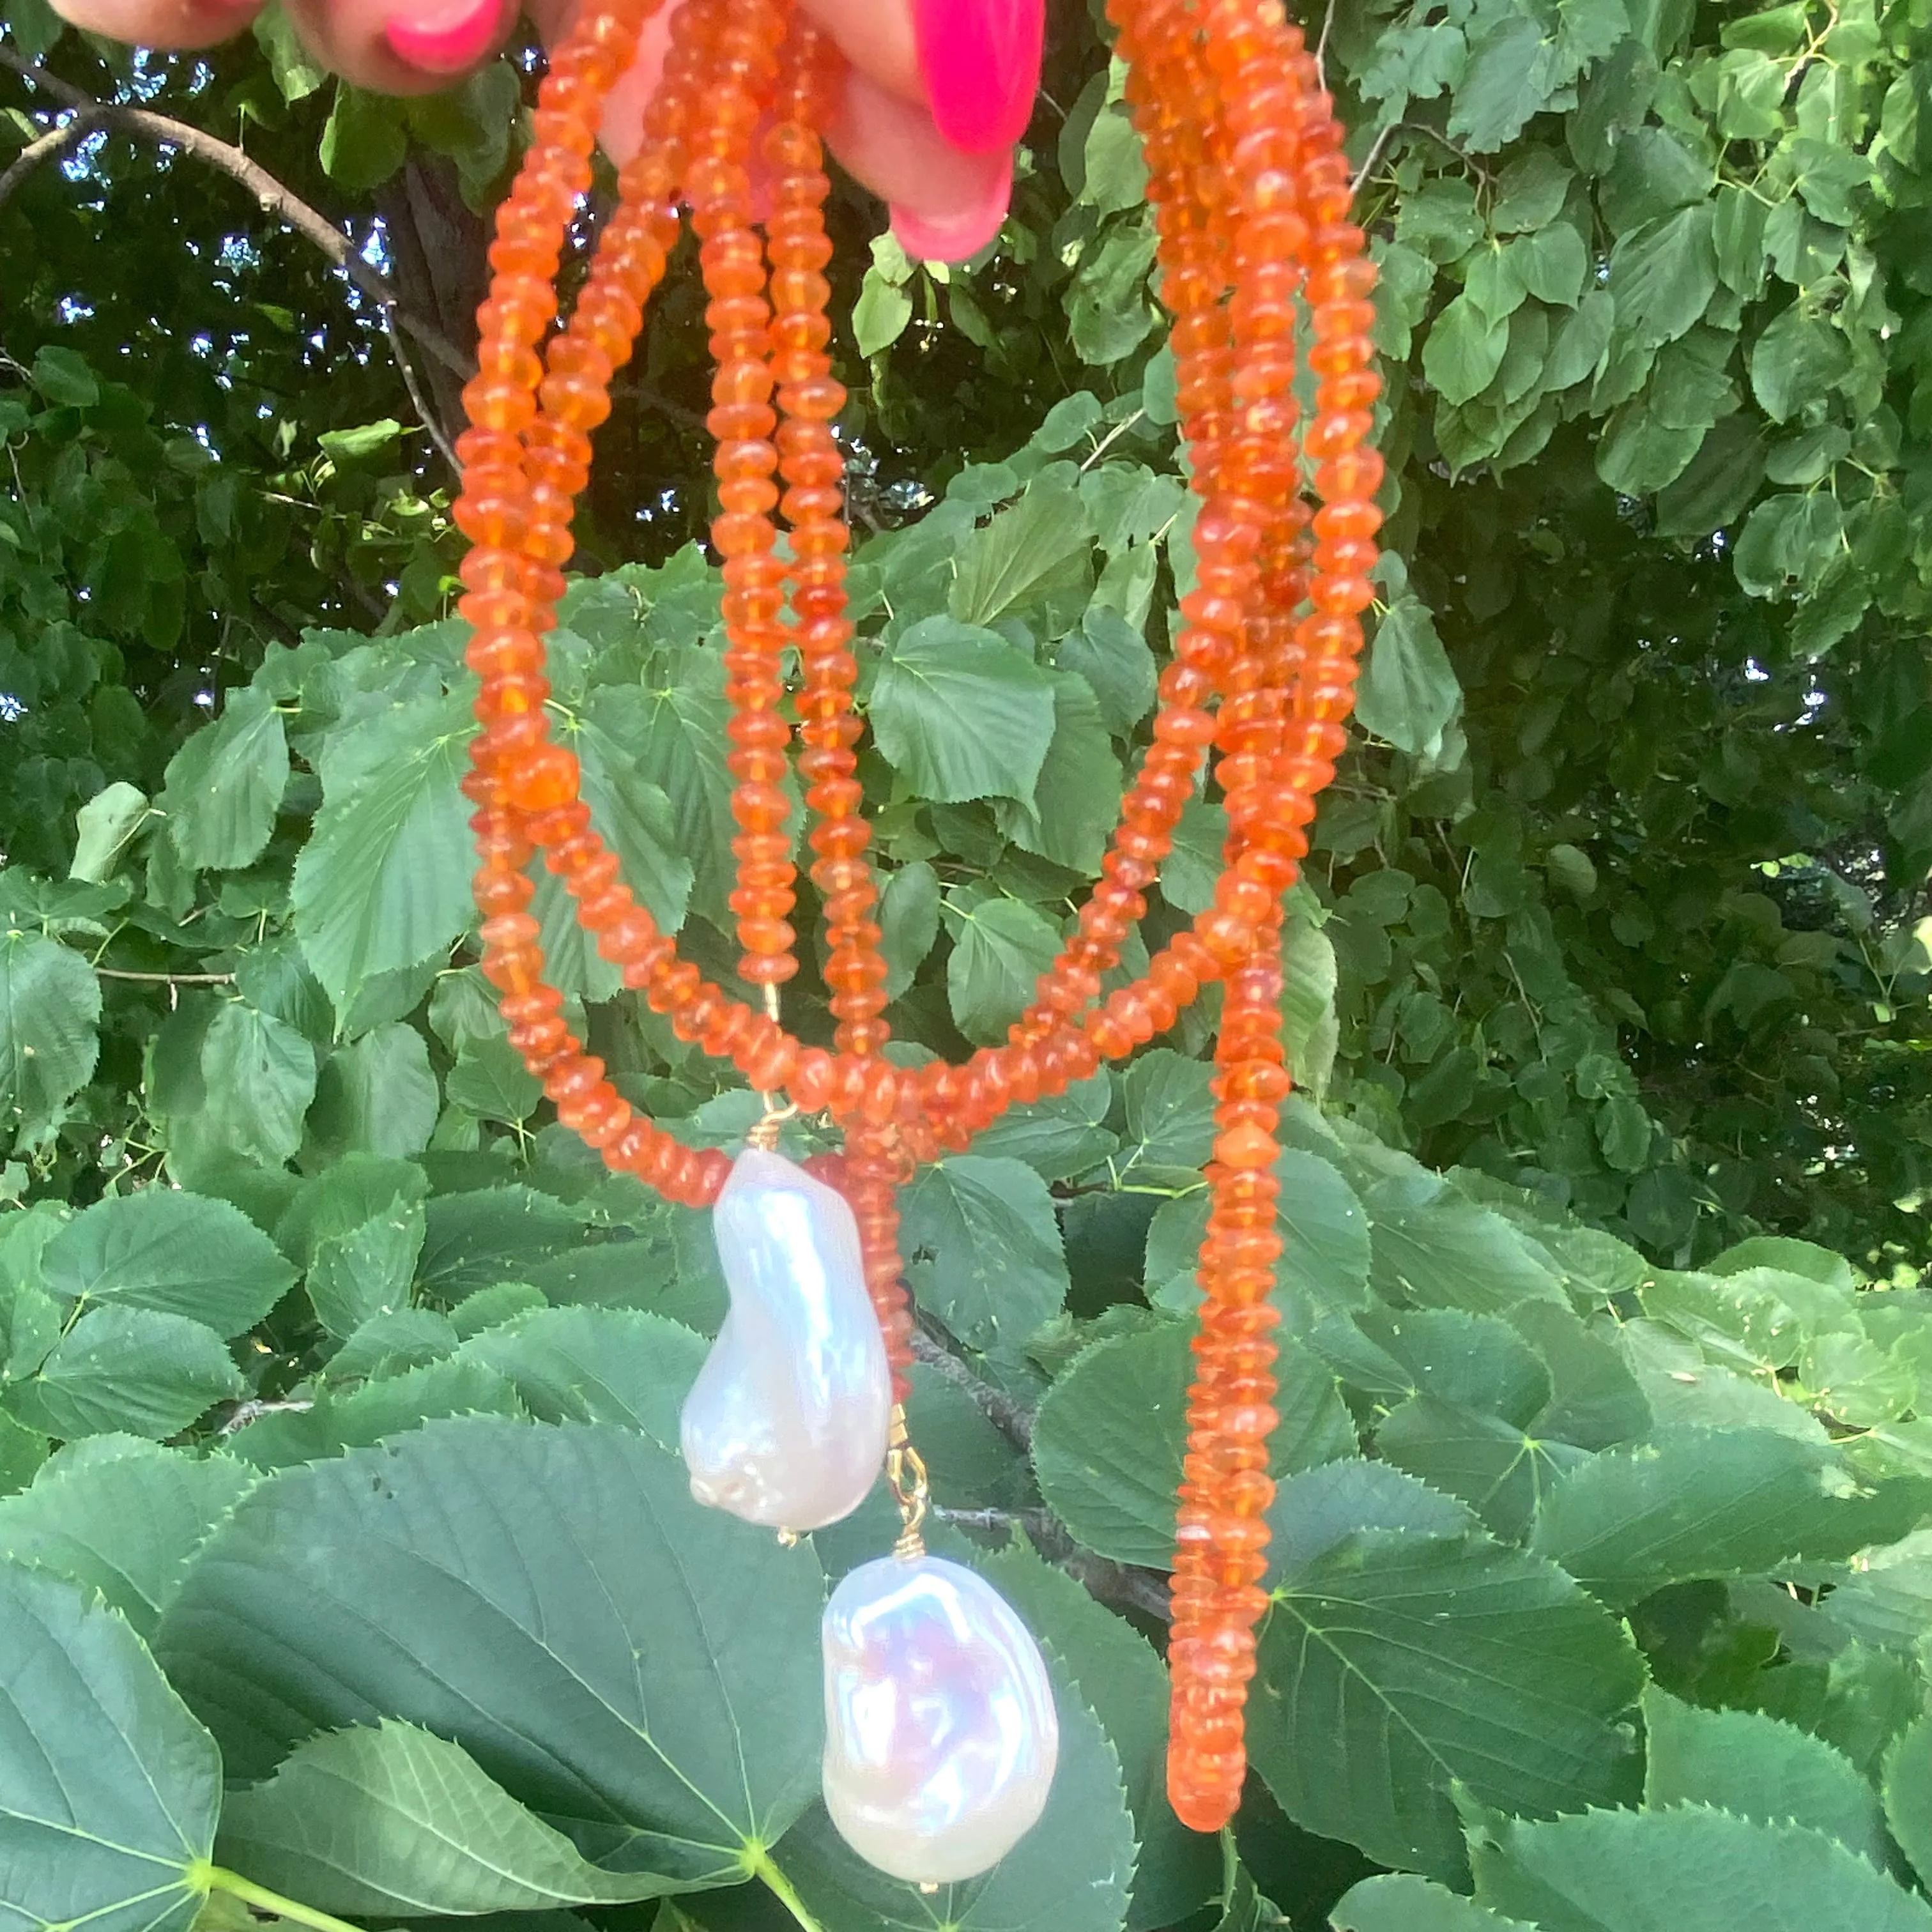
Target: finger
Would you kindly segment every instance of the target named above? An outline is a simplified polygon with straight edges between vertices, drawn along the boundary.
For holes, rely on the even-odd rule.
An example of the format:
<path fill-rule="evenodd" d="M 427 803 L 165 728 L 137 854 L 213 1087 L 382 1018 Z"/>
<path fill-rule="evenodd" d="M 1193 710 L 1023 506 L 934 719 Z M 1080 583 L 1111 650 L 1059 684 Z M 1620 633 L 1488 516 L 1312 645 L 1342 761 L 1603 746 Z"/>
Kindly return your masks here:
<path fill-rule="evenodd" d="M 356 85 L 389 94 L 415 94 L 446 88 L 495 53 L 509 39 L 518 14 L 518 0 L 286 0 L 286 8 L 302 40 L 320 62 Z"/>
<path fill-rule="evenodd" d="M 928 93 L 919 66 L 913 9 L 910 0 L 800 0 L 802 7 L 828 34 L 854 69 L 887 92 L 923 104 Z"/>
<path fill-rule="evenodd" d="M 614 164 L 622 167 L 640 146 L 644 110 L 661 76 L 679 0 L 674 0 L 646 19 L 640 34 L 638 52 L 630 67 L 612 88 L 604 104 L 599 129 L 599 143 Z M 580 9 L 580 0 L 528 0 L 527 9 L 546 46 L 554 48 L 567 35 Z"/>
<path fill-rule="evenodd" d="M 262 0 L 54 0 L 55 10 L 77 29 L 119 41 L 160 49 L 191 50 L 214 45 L 244 30 L 260 11 Z"/>
<path fill-rule="evenodd" d="M 926 110 L 856 70 L 851 71 L 827 138 L 847 170 L 890 204 L 892 229 L 909 254 L 923 259 L 959 262 L 978 252 L 996 236 L 1009 205 L 1012 174 L 1012 151 L 967 153 L 946 140 Z"/>

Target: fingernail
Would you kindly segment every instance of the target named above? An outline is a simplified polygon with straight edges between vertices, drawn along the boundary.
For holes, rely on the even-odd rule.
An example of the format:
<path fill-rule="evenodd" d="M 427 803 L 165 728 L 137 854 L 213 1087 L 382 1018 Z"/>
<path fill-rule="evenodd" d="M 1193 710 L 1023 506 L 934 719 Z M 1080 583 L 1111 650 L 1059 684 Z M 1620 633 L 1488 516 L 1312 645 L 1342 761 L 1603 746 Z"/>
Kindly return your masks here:
<path fill-rule="evenodd" d="M 916 50 L 934 116 L 941 134 L 954 146 L 968 152 L 991 152 L 1014 144 L 1025 131 L 1040 77 L 1045 0 L 914 0 Z"/>
<path fill-rule="evenodd" d="M 389 20 L 383 34 L 392 52 L 405 62 L 428 74 L 453 76 L 466 71 L 491 51 L 502 30 L 501 0 L 454 0 L 452 4 Z"/>
<path fill-rule="evenodd" d="M 987 192 L 976 206 L 934 218 L 894 204 L 890 209 L 891 229 L 909 256 L 918 260 L 948 262 L 962 262 L 979 252 L 997 236 L 1010 206 L 1012 180 L 1010 158 L 990 176 Z"/>

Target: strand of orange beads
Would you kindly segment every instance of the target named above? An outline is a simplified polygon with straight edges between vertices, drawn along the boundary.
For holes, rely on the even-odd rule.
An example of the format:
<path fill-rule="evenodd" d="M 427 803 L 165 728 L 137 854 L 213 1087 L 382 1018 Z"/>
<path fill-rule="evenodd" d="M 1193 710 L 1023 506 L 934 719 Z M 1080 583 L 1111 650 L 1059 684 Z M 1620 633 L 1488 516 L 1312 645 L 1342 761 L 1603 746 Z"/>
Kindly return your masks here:
<path fill-rule="evenodd" d="M 535 853 L 563 878 L 599 948 L 686 1039 L 842 1126 L 873 1295 L 902 1378 L 909 1323 L 896 1253 L 893 1190 L 914 1160 L 968 1141 L 1009 1104 L 1056 1093 L 1166 1028 L 1207 982 L 1225 982 L 1215 1084 L 1218 1134 L 1177 1576 L 1172 1791 L 1183 1816 L 1204 1828 L 1226 1821 L 1240 1790 L 1240 1714 L 1260 1597 L 1272 1360 L 1274 1130 L 1286 1084 L 1278 1030 L 1280 895 L 1295 877 L 1316 792 L 1333 776 L 1370 590 L 1380 461 L 1362 447 L 1376 392 L 1361 249 L 1333 112 L 1297 33 L 1258 0 L 1115 0 L 1132 106 L 1150 159 L 1183 426 L 1196 465 L 1197 574 L 1144 760 L 1094 895 L 1007 1045 L 907 1078 L 882 1060 L 884 978 L 853 748 L 857 735 L 832 418 L 844 400 L 825 356 L 820 49 L 795 33 L 778 70 L 786 9 L 764 0 L 688 0 L 640 151 L 571 322 L 538 356 L 567 221 L 586 184 L 596 116 L 650 1 L 616 0 L 582 18 L 543 85 L 531 155 L 499 218 L 458 516 L 475 545 L 464 567 L 482 727 L 473 752 L 485 968 L 502 989 L 512 1037 L 566 1120 L 612 1164 L 695 1206 L 716 1197 L 724 1159 L 687 1149 L 634 1113 L 564 1025 L 527 909 Z M 588 476 L 590 442 L 676 230 L 672 193 L 681 188 L 699 226 L 720 370 L 714 394 L 731 683 L 738 918 L 746 980 L 772 986 L 793 972 L 790 853 L 772 797 L 785 748 L 779 653 L 796 643 L 814 867 L 827 916 L 836 1052 L 808 1048 L 690 968 L 630 895 L 581 801 L 574 758 L 548 737 L 541 642 L 562 590 L 571 502 Z M 1162 950 L 1139 982 L 1100 998 L 1212 746 L 1231 825 L 1214 904 Z M 1304 272 L 1318 407 L 1300 452 L 1314 466 L 1313 553 L 1294 461 L 1293 296 Z M 752 127 L 782 94 L 765 152 L 773 171 L 768 304 L 744 171 Z M 770 516 L 776 500 L 791 528 L 793 560 L 778 567 Z M 793 625 L 781 623 L 776 586 L 789 578 Z"/>

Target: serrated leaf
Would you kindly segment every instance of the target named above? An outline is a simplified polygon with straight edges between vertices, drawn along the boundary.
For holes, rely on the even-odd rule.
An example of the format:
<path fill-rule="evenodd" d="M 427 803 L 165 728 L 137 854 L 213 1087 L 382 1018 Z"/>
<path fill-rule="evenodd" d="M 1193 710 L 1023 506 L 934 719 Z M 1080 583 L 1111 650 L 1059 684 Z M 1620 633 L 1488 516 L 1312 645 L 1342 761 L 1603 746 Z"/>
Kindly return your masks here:
<path fill-rule="evenodd" d="M 1034 1169 L 1014 1159 L 950 1156 L 922 1169 L 902 1199 L 901 1241 L 908 1282 L 920 1306 L 936 1315 L 960 1341 L 976 1349 L 1021 1344 L 1063 1306 L 1070 1282 L 1052 1197 Z"/>
<path fill-rule="evenodd" d="M 1084 584 L 1092 532 L 1086 509 L 1075 489 L 1043 483 L 1035 487 L 967 538 L 959 548 L 947 604 L 951 616 L 967 626 L 984 628 L 1010 614 L 1023 612 L 1071 583 Z"/>
<path fill-rule="evenodd" d="M 1442 733 L 1462 706 L 1462 690 L 1438 636 L 1430 610 L 1412 593 L 1404 593 L 1384 612 L 1376 627 L 1357 699 L 1357 714 L 1364 728 L 1411 754 L 1432 754 L 1441 748 Z"/>
<path fill-rule="evenodd" d="M 1706 1805 L 1768 1823 L 1791 1822 L 1832 1836 L 1883 1871 L 1891 1857 L 1876 1793 L 1846 1756 L 1828 1743 L 1775 1718 L 1754 1712 L 1708 1709 L 1685 1702 L 1652 1684 L 1643 1694 L 1646 1741 L 1645 1804 L 1653 1810 L 1674 1804 Z"/>
<path fill-rule="evenodd" d="M 88 883 L 102 884 L 112 878 L 133 836 L 151 815 L 148 798 L 138 788 L 122 781 L 104 787 L 83 806 L 76 816 L 77 837 L 69 878 Z"/>
<path fill-rule="evenodd" d="M 1922 1880 L 1932 1866 L 1932 1716 L 1919 1716 L 1896 1738 L 1884 1760 L 1882 1791 L 1885 1817 L 1892 1834 Z"/>
<path fill-rule="evenodd" d="M 886 880 L 880 900 L 880 950 L 889 969 L 885 987 L 890 998 L 897 998 L 905 992 L 937 940 L 940 924 L 940 890 L 938 874 L 930 864 L 921 859 L 898 867 Z"/>
<path fill-rule="evenodd" d="M 526 1119 L 542 1097 L 542 1085 L 530 1072 L 506 1036 L 495 1036 L 466 1042 L 443 1084 L 445 1098 L 450 1105 L 460 1107 L 482 1118 L 514 1124 Z"/>
<path fill-rule="evenodd" d="M 439 1112 L 437 1086 L 422 1034 L 397 1021 L 383 1024 L 338 1048 L 322 1066 L 308 1124 L 316 1145 L 332 1155 L 359 1151 L 397 1157 L 419 1153 L 428 1144 Z"/>
<path fill-rule="evenodd" d="M 317 1319 L 327 1332 L 344 1339 L 380 1314 L 407 1306 L 416 1263 L 424 1242 L 425 1216 L 421 1204 L 398 1198 L 380 1214 L 352 1228 L 326 1234 L 316 1242 L 304 1286 Z"/>
<path fill-rule="evenodd" d="M 150 1309 L 102 1305 L 85 1312 L 61 1339 L 34 1376 L 10 1386 L 6 1402 L 17 1419 L 60 1440 L 118 1431 L 157 1439 L 176 1436 L 218 1401 L 241 1395 L 243 1382 L 220 1338 L 202 1323 Z"/>
<path fill-rule="evenodd" d="M 1647 1932 L 1666 1924 L 1676 1932 L 1730 1932 L 1744 1924 L 1762 1932 L 1816 1932 L 1821 1925 L 1857 1926 L 1859 1932 L 1929 1932 L 1932 1910 L 1833 1839 L 1798 1826 L 1764 1824 L 1711 1810 L 1685 1808 L 1662 1811 L 1604 1811 L 1542 1822 L 1498 1820 L 1472 1846 L 1478 1898 L 1499 1911 L 1532 1916 L 1538 1924 L 1584 1932 Z"/>
<path fill-rule="evenodd" d="M 1522 1921 L 1506 1918 L 1432 1880 L 1406 1874 L 1382 1875 L 1364 1880 L 1350 1888 L 1330 1910 L 1330 1921 L 1336 1932 L 1537 1932 Z"/>
<path fill-rule="evenodd" d="M 282 716 L 265 692 L 246 686 L 229 693 L 220 718 L 190 735 L 170 761 L 158 807 L 166 815 L 167 833 L 183 864 L 190 869 L 228 869 L 253 865 L 268 844 L 290 774 L 290 759 Z"/>
<path fill-rule="evenodd" d="M 1249 1731 L 1252 1762 L 1290 1816 L 1307 1829 L 1349 1840 L 1383 1864 L 1399 1863 L 1454 1882 L 1466 1869 L 1462 1836 L 1448 1786 L 1458 1780 L 1479 1802 L 1529 1814 L 1619 1802 L 1633 1792 L 1637 1769 L 1626 1720 L 1645 1679 L 1640 1655 L 1621 1625 L 1552 1564 L 1499 1545 L 1472 1527 L 1460 1508 L 1388 1470 L 1368 1487 L 1358 1473 L 1375 1466 L 1342 1462 L 1305 1473 L 1283 1484 L 1271 1511 L 1283 1564 L 1261 1642 L 1256 1720 Z"/>
<path fill-rule="evenodd" d="M 172 1679 L 214 1726 L 231 1776 L 260 1778 L 316 1731 L 393 1715 L 460 1744 L 488 1776 L 611 1870 L 657 1872 L 683 1882 L 729 1881 L 747 1843 L 774 1844 L 817 1790 L 820 1723 L 817 1634 L 824 1586 L 817 1562 L 692 1500 L 682 1464 L 640 1436 L 604 1424 L 546 1427 L 475 1419 L 431 1424 L 382 1448 L 284 1472 L 256 1490 L 202 1550 L 162 1624 L 158 1648 Z"/>
<path fill-rule="evenodd" d="M 143 1636 L 151 1634 L 161 1610 L 171 1598 L 194 1550 L 256 1479 L 254 1471 L 226 1456 L 197 1456 L 176 1450 L 97 1436 L 59 1454 L 41 1468 L 28 1489 L 0 1500 L 0 1555 L 53 1572 L 94 1591 Z"/>
<path fill-rule="evenodd" d="M 1123 774 L 1095 694 L 1083 678 L 1069 671 L 1052 674 L 1056 728 L 1034 783 L 1031 803 L 1004 798 L 995 800 L 995 819 L 1003 833 L 1022 848 L 1089 878 L 1097 877 L 1109 838 L 1119 818 Z"/>
<path fill-rule="evenodd" d="M 470 879 L 473 868 L 466 804 L 458 788 L 472 724 L 466 698 L 421 698 L 358 724 L 352 735 L 328 748 L 321 764 L 325 800 L 296 867 L 291 898 L 295 928 L 312 970 L 340 1012 L 373 979 L 437 958 L 467 928 L 474 914 Z"/>
<path fill-rule="evenodd" d="M 1828 1450 L 1775 1431 L 1740 1427 L 1662 1431 L 1646 1443 L 1604 1453 L 1570 1473 L 1544 1502 L 1531 1546 L 1562 1565 L 1609 1604 L 1629 1604 L 1666 1583 L 1697 1578 L 1761 1575 L 1798 1558 L 1839 1561 L 1877 1538 L 1871 1518 L 1846 1495 L 1850 1484 Z"/>
<path fill-rule="evenodd" d="M 1117 1561 L 1168 1570 L 1173 1564 L 1175 1498 L 1186 1446 L 1186 1398 L 1192 1375 L 1194 1323 L 1168 1322 L 1099 1342 L 1084 1352 L 1049 1390 L 1038 1412 L 1033 1444 L 1035 1468 L 1046 1502 L 1086 1546 Z M 1270 1441 L 1270 1472 L 1279 1477 L 1355 1453 L 1355 1432 L 1330 1374 L 1305 1348 L 1290 1348 L 1277 1365 L 1276 1412 L 1283 1418 Z"/>
<path fill-rule="evenodd" d="M 1700 202 L 1648 223 L 1621 238 L 1610 258 L 1609 286 L 1619 331 L 1644 347 L 1654 347 L 1678 338 L 1701 319 L 1718 286 L 1710 206 Z"/>
<path fill-rule="evenodd" d="M 305 1037 L 288 1023 L 242 1000 L 223 1003 L 204 1034 L 200 1058 L 202 1083 L 210 1100 L 204 1121 L 225 1145 L 266 1167 L 279 1167 L 294 1156 L 302 1143 L 304 1115 L 316 1094 L 316 1053 Z"/>
<path fill-rule="evenodd" d="M 7 1908 L 28 1927 L 85 1924 L 90 1932 L 188 1932 L 202 1905 L 221 1796 L 222 1765 L 213 1742 L 192 1718 L 125 1622 L 69 1581 L 11 1564 L 0 1564 L 0 1650 L 9 1663 L 0 1690 L 0 1874 Z"/>
<path fill-rule="evenodd" d="M 1054 731 L 1058 716 L 1052 680 L 1026 655 L 997 634 L 963 624 L 951 616 L 922 619 L 901 633 L 882 656 L 868 712 L 880 751 L 922 798 L 936 802 L 959 802 L 996 795 L 1030 802 Z"/>
<path fill-rule="evenodd" d="M 84 959 L 57 940 L 18 931 L 0 931 L 0 1125 L 24 1136 L 34 1135 L 53 1120 L 92 1075 L 95 1064 L 101 999 L 100 982 Z"/>
<path fill-rule="evenodd" d="M 942 908 L 953 932 L 952 950 L 947 960 L 947 992 L 950 1010 L 962 1034 L 976 1044 L 997 1043 L 1033 1000 L 1038 982 L 1058 953 L 1060 938 L 1054 926 L 1034 908 L 1018 899 L 992 896 L 965 908 L 952 900 Z"/>
<path fill-rule="evenodd" d="M 1438 392 L 1451 404 L 1468 403 L 1486 388 L 1500 366 L 1509 340 L 1508 318 L 1490 318 L 1465 293 L 1456 296 L 1436 318 L 1424 341 L 1422 356 L 1424 372 Z"/>
<path fill-rule="evenodd" d="M 296 1272 L 269 1238 L 229 1203 L 154 1185 L 97 1202 L 62 1228 L 41 1254 L 41 1276 L 49 1290 L 74 1302 L 113 1302 L 188 1318 L 227 1336 L 238 1334 L 261 1320 L 292 1285 Z"/>
<path fill-rule="evenodd" d="M 461 1747 L 405 1723 L 390 1721 L 325 1733 L 299 1746 L 266 1783 L 230 1794 L 223 1811 L 219 1845 L 221 1858 L 262 1883 L 328 1912 L 444 1914 L 548 1910 L 564 1905 L 632 1902 L 678 1888 L 655 1872 L 620 1876 L 590 1864 L 564 1834 L 543 1822 L 488 1777 Z"/>
<path fill-rule="evenodd" d="M 539 1420 L 612 1422 L 639 1431 L 672 1452 L 677 1450 L 681 1405 L 707 1353 L 708 1342 L 692 1330 L 655 1314 L 630 1309 L 579 1306 L 538 1309 L 517 1319 L 488 1328 L 463 1347 L 460 1358 L 480 1363 L 504 1376 Z"/>

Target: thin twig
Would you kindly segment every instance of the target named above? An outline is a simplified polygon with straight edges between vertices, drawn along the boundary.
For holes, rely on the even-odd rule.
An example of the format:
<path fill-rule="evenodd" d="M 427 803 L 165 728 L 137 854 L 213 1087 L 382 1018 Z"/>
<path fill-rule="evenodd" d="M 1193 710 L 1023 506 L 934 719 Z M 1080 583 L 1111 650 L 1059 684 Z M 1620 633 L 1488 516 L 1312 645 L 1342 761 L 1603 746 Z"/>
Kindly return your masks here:
<path fill-rule="evenodd" d="M 423 429 L 454 475 L 460 478 L 462 469 L 452 444 L 435 411 L 421 388 L 397 324 L 397 312 L 393 302 L 381 306 L 379 313 L 398 370 Z"/>
<path fill-rule="evenodd" d="M 1324 18 L 1313 54 L 1313 58 L 1317 70 L 1318 86 L 1325 92 L 1327 86 L 1325 77 L 1325 55 L 1336 16 L 1337 0 L 1327 0 Z"/>
<path fill-rule="evenodd" d="M 1402 124 L 1396 122 L 1387 124 L 1378 131 L 1362 165 L 1352 179 L 1351 185 L 1352 200 L 1360 194 L 1364 184 L 1379 166 L 1394 137 L 1401 130 Z"/>
<path fill-rule="evenodd" d="M 222 985 L 234 983 L 234 974 L 175 974 L 114 969 L 98 966 L 94 968 L 98 977 L 122 981 L 168 985 Z"/>
<path fill-rule="evenodd" d="M 42 162 L 57 157 L 101 124 L 106 118 L 103 111 L 80 109 L 68 121 L 28 143 L 0 175 L 0 207 L 4 207 L 24 179 Z"/>
<path fill-rule="evenodd" d="M 197 128 L 146 108 L 99 100 L 81 88 L 0 45 L 0 64 L 52 98 L 103 124 L 179 149 L 229 176 L 249 191 L 262 211 L 310 242 L 380 308 L 393 309 L 397 320 L 444 366 L 466 378 L 474 372 L 471 364 L 436 326 L 403 308 L 392 283 L 362 256 L 347 236 L 240 149 Z"/>
<path fill-rule="evenodd" d="M 250 1400 L 238 1402 L 218 1430 L 218 1436 L 229 1436 L 262 1416 L 273 1414 L 308 1412 L 314 1407 L 311 1401 L 304 1400 L 278 1401 Z"/>
<path fill-rule="evenodd" d="M 1035 1418 L 1033 1409 L 983 1381 L 964 1362 L 925 1332 L 916 1328 L 911 1337 L 911 1351 L 915 1360 L 927 1366 L 967 1393 L 987 1419 L 1022 1453 L 1030 1452 Z"/>
<path fill-rule="evenodd" d="M 1064 1570 L 1099 1600 L 1136 1609 L 1165 1622 L 1172 1616 L 1168 1579 L 1158 1570 L 1102 1558 L 1078 1546 L 1060 1520 L 1044 1508 L 1014 1512 L 996 1508 L 956 1509 L 939 1506 L 933 1513 L 938 1520 L 955 1527 L 1009 1534 L 1024 1534 L 1041 1556 Z"/>

